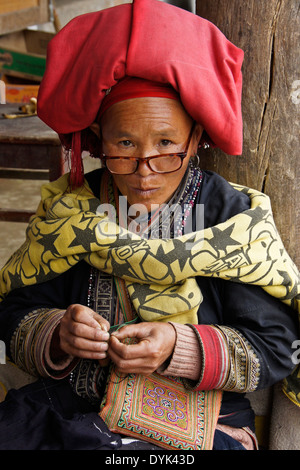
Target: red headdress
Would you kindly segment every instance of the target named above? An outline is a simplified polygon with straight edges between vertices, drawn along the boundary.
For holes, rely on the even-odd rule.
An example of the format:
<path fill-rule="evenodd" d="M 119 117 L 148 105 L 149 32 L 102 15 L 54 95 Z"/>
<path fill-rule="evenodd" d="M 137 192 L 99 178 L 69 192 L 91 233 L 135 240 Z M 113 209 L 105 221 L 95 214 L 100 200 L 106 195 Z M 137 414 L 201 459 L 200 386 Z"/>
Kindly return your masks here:
<path fill-rule="evenodd" d="M 48 49 L 46 70 L 40 88 L 38 99 L 38 116 L 60 135 L 63 144 L 72 149 L 73 160 L 71 172 L 72 184 L 81 185 L 83 180 L 81 157 L 81 150 L 93 150 L 92 138 L 87 129 L 96 120 L 101 105 L 109 90 L 126 77 L 135 77 L 171 87 L 176 91 L 185 109 L 195 121 L 201 123 L 212 142 L 226 153 L 234 155 L 242 153 L 242 131 L 241 98 L 243 52 L 226 39 L 219 29 L 208 21 L 192 13 L 158 0 L 134 0 L 133 3 L 121 5 L 94 13 L 82 15 L 74 19 L 60 31 L 50 43 Z"/>
<path fill-rule="evenodd" d="M 170 85 L 133 77 L 126 77 L 122 79 L 108 91 L 101 104 L 99 112 L 98 119 L 104 114 L 106 110 L 114 104 L 128 99 L 146 97 L 161 97 L 180 101 L 180 96 Z"/>

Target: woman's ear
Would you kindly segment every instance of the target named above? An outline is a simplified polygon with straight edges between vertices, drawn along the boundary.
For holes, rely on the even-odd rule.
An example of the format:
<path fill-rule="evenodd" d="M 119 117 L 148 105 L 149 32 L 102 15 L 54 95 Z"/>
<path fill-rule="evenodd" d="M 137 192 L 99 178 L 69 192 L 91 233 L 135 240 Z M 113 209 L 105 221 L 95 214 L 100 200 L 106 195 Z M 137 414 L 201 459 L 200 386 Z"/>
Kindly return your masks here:
<path fill-rule="evenodd" d="M 196 123 L 193 134 L 193 148 L 197 149 L 195 153 L 197 153 L 198 146 L 204 129 L 202 125 L 198 123 Z"/>
<path fill-rule="evenodd" d="M 96 135 L 100 140 L 100 125 L 98 123 L 94 122 L 95 123 L 92 123 L 89 127 Z"/>

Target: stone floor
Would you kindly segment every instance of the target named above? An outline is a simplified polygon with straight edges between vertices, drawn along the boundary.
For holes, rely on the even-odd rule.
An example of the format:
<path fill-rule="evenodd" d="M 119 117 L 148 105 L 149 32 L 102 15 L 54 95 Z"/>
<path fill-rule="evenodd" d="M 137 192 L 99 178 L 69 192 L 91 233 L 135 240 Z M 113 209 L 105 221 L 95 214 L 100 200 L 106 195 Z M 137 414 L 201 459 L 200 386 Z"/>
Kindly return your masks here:
<path fill-rule="evenodd" d="M 10 208 L 21 209 L 25 208 L 29 210 L 36 208 L 39 202 L 40 196 L 40 186 L 45 182 L 40 180 L 22 180 L 0 179 L 0 186 L 1 208 Z M 23 243 L 25 236 L 26 223 L 12 222 L 6 222 L 0 221 L 0 266 L 2 267 L 11 254 Z"/>

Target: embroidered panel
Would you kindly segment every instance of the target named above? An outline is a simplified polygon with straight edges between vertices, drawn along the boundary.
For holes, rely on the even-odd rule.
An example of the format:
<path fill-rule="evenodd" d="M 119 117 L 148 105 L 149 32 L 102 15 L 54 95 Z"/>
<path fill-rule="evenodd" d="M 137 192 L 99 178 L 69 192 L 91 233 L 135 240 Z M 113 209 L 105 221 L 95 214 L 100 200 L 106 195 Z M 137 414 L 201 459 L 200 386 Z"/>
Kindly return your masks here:
<path fill-rule="evenodd" d="M 96 403 L 100 401 L 105 388 L 105 384 L 109 368 L 101 366 L 97 360 L 81 359 L 73 370 L 70 375 L 70 384 L 74 392 L 78 395 L 88 400 L 92 403 Z M 115 310 L 118 309 L 117 302 L 115 303 L 116 293 L 112 276 L 100 271 L 95 268 L 91 267 L 90 272 L 87 297 L 87 306 L 92 309 L 106 319 L 111 324 L 114 322 Z"/>
<path fill-rule="evenodd" d="M 187 391 L 179 378 L 161 376 L 156 373 L 147 376 L 131 374 L 121 379 L 112 371 L 107 390 L 105 399 L 101 407 L 100 416 L 104 419 L 110 430 L 151 442 L 163 448 L 173 448 L 188 450 L 210 449 L 212 445 L 215 427 L 218 417 L 222 393 L 217 391 L 199 391 L 195 392 Z"/>
<path fill-rule="evenodd" d="M 222 332 L 229 351 L 230 365 L 230 370 L 229 368 L 227 379 L 223 387 L 223 390 L 241 392 L 248 392 L 255 391 L 259 383 L 260 371 L 260 363 L 257 355 L 252 347 L 245 337 L 239 332 L 233 328 L 231 328 L 224 326 L 218 326 L 218 329 Z"/>

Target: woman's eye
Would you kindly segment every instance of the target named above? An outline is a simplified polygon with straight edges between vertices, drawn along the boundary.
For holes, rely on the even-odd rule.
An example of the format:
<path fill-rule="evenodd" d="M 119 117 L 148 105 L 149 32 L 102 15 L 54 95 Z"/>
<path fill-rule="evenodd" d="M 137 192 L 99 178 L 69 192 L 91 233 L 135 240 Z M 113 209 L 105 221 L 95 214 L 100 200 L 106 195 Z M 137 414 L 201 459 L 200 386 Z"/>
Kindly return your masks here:
<path fill-rule="evenodd" d="M 164 139 L 162 140 L 161 141 L 161 146 L 166 147 L 171 145 L 172 143 L 170 140 Z"/>
<path fill-rule="evenodd" d="M 124 147 L 130 147 L 132 145 L 131 141 L 127 140 L 122 140 L 124 141 L 119 142 L 121 146 L 122 145 Z"/>

